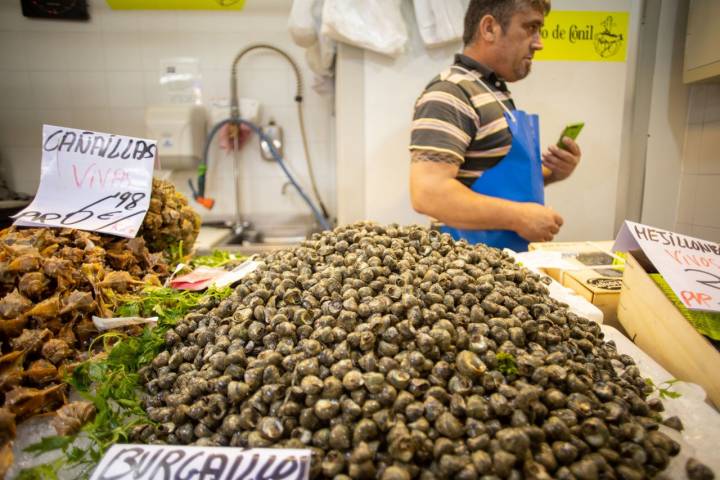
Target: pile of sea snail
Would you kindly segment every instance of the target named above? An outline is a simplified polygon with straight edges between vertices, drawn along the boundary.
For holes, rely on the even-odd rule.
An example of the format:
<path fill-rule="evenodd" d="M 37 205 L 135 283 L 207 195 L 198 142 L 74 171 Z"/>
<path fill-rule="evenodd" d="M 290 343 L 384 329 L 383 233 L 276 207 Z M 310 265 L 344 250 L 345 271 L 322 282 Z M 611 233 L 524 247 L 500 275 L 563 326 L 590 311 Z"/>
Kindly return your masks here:
<path fill-rule="evenodd" d="M 453 241 L 450 236 L 418 226 L 379 225 L 365 221 L 314 236 L 297 248 L 266 254 L 259 269 L 245 278 L 230 297 L 185 317 L 165 336 L 166 348 L 141 374 L 146 390 L 144 405 L 154 424 L 137 432 L 138 440 L 153 443 L 262 447 L 311 448 L 311 478 L 404 480 L 409 479 L 543 478 L 574 479 L 639 479 L 657 475 L 679 451 L 679 444 L 658 430 L 663 406 L 657 399 L 647 401 L 647 386 L 630 356 L 618 354 L 613 343 L 605 341 L 598 325 L 567 311 L 566 306 L 550 298 L 541 277 L 520 267 L 500 250 Z"/>

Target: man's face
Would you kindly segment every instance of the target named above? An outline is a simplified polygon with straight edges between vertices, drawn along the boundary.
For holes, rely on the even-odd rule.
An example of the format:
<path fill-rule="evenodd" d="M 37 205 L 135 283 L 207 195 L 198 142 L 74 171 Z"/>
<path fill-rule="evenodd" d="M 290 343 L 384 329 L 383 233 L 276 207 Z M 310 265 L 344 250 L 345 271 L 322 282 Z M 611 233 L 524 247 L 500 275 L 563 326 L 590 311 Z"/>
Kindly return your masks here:
<path fill-rule="evenodd" d="M 532 59 L 535 52 L 543 48 L 540 31 L 544 23 L 544 16 L 542 12 L 531 8 L 525 8 L 515 13 L 505 31 L 501 31 L 496 43 L 498 63 L 495 69 L 498 74 L 507 81 L 513 82 L 525 78 L 531 70 Z"/>

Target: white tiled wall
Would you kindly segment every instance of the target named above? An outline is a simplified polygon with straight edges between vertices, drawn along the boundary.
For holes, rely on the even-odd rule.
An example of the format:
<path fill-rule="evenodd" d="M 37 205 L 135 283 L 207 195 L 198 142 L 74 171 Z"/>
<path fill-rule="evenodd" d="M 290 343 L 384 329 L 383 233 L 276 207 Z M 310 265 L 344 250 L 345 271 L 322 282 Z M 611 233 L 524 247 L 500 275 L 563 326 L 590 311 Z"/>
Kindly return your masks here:
<path fill-rule="evenodd" d="M 305 116 L 311 154 L 320 191 L 331 212 L 335 211 L 335 179 L 333 98 L 316 94 L 311 88 L 312 76 L 304 61 L 304 51 L 293 45 L 286 29 L 291 0 L 248 0 L 245 11 L 112 11 L 103 0 L 90 0 L 91 22 L 75 22 L 29 19 L 22 16 L 19 1 L 1 0 L 0 5 L 0 160 L 5 178 L 18 191 L 34 193 L 39 180 L 41 129 L 43 123 L 144 137 L 144 114 L 146 106 L 162 102 L 163 96 L 159 83 L 160 59 L 182 56 L 198 58 L 202 76 L 203 100 L 229 97 L 230 64 L 239 51 L 253 43 L 268 43 L 286 50 L 300 65 L 305 84 Z M 291 169 L 309 190 L 309 184 L 294 101 L 295 81 L 290 68 L 279 55 L 261 51 L 248 54 L 239 65 L 239 96 L 257 98 L 261 103 L 264 124 L 272 117 L 284 128 L 286 141 L 285 154 Z M 310 211 L 290 188 L 284 196 L 280 191 L 286 180 L 278 165 L 260 159 L 257 140 L 254 136 L 240 154 L 243 211 L 253 217 L 265 215 L 279 218 L 306 214 Z M 207 190 L 218 202 L 211 213 L 196 205 L 197 209 L 207 218 L 230 216 L 235 212 L 231 157 L 215 152 L 210 161 Z M 175 172 L 172 178 L 188 194 L 187 180 L 194 172 Z"/>
<path fill-rule="evenodd" d="M 682 174 L 676 228 L 680 232 L 720 243 L 720 84 L 712 84 L 691 86 L 691 93 L 688 120 L 683 156 Z"/>

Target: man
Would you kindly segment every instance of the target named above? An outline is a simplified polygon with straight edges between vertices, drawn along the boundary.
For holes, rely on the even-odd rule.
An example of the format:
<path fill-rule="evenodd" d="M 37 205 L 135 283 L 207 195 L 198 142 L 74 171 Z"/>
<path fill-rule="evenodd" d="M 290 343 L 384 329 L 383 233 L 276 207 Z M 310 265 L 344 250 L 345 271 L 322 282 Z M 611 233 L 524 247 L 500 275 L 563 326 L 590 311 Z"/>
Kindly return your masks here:
<path fill-rule="evenodd" d="M 473 243 L 482 242 L 496 247 L 524 251 L 529 241 L 551 241 L 564 222 L 558 213 L 544 206 L 544 185 L 568 178 L 580 161 L 581 150 L 568 136 L 563 139 L 564 149 L 552 145 L 540 156 L 537 117 L 516 109 L 505 82 L 521 80 L 529 74 L 534 53 L 542 48 L 540 32 L 550 8 L 550 0 L 471 0 L 465 17 L 464 52 L 456 56 L 454 65 L 433 79 L 416 102 L 410 148 L 412 159 L 410 181 L 411 200 L 414 209 L 441 222 L 441 230 Z"/>

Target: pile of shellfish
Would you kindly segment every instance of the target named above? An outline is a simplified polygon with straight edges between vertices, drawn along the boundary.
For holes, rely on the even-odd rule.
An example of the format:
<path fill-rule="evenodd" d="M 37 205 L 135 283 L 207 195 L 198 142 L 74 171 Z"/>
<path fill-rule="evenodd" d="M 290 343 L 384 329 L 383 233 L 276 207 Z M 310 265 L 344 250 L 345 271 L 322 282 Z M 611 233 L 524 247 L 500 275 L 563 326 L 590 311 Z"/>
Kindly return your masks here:
<path fill-rule="evenodd" d="M 631 357 L 617 353 L 614 343 L 604 341 L 599 325 L 568 311 L 567 306 L 549 297 L 542 278 L 516 264 L 500 250 L 453 241 L 448 235 L 417 226 L 380 225 L 363 222 L 313 236 L 297 248 L 265 254 L 258 269 L 244 279 L 229 298 L 188 315 L 165 335 L 166 347 L 141 373 L 145 390 L 143 402 L 152 424 L 136 429 L 136 440 L 143 442 L 216 446 L 309 448 L 312 452 L 311 478 L 399 480 L 453 478 L 638 479 L 656 476 L 679 451 L 679 444 L 660 431 L 662 402 L 648 398 L 649 388 Z M 666 423 L 682 429 L 677 417 Z"/>
<path fill-rule="evenodd" d="M 92 316 L 111 317 L 119 295 L 140 290 L 147 285 L 159 285 L 169 273 L 168 258 L 163 250 L 171 242 L 183 241 L 186 251 L 191 250 L 199 228 L 199 216 L 187 206 L 187 202 L 170 183 L 154 180 L 149 213 L 144 221 L 140 236 L 128 239 L 72 229 L 11 227 L 0 231 L 0 431 L 0 479 L 13 458 L 10 442 L 15 434 L 15 423 L 36 415 L 60 409 L 54 420 L 58 434 L 66 434 L 78 429 L 92 414 L 87 403 L 77 402 L 63 406 L 67 399 L 67 386 L 62 379 L 79 362 L 88 359 L 88 348 L 99 333 L 92 320 Z"/>

